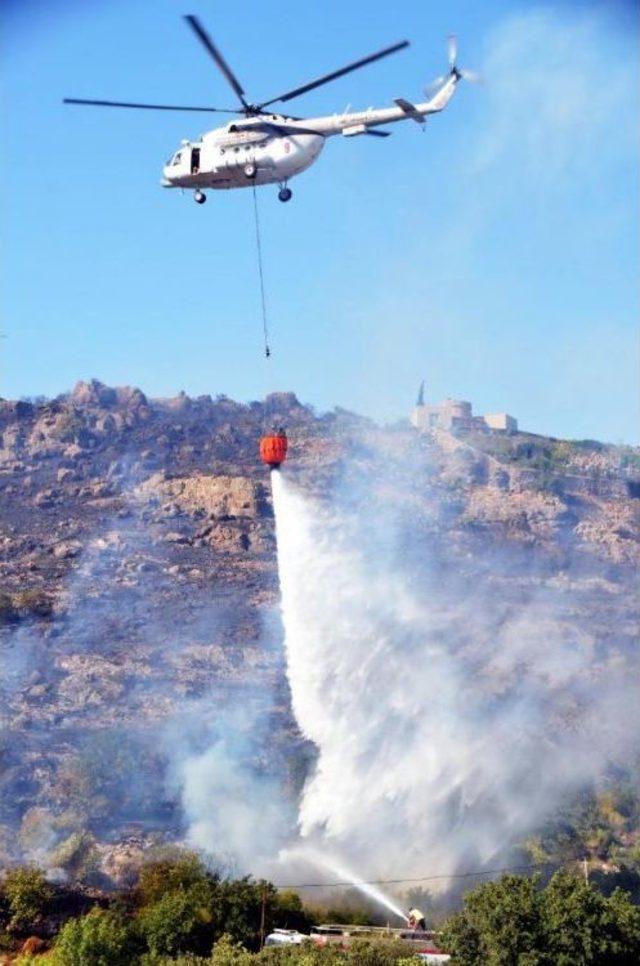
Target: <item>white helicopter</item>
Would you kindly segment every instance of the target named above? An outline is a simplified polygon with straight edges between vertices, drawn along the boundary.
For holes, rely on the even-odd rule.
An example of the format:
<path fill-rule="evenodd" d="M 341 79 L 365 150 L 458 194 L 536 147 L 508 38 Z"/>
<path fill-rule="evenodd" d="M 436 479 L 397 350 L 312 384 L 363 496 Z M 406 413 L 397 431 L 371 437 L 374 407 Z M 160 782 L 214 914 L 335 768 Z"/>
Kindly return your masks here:
<path fill-rule="evenodd" d="M 185 20 L 219 68 L 240 101 L 241 108 L 233 109 L 66 98 L 63 103 L 107 107 L 237 114 L 240 118 L 203 134 L 195 141 L 184 140 L 163 168 L 162 186 L 168 188 L 193 189 L 195 202 L 202 205 L 206 200 L 204 189 L 233 189 L 252 185 L 279 184 L 279 200 L 286 203 L 293 196 L 287 182 L 309 167 L 318 157 L 328 137 L 339 134 L 348 137 L 363 135 L 388 136 L 391 132 L 379 130 L 380 126 L 408 119 L 423 125 L 429 115 L 442 111 L 451 99 L 460 80 L 478 81 L 479 77 L 474 72 L 462 70 L 456 65 L 457 43 L 454 36 L 448 38 L 449 73 L 435 80 L 425 91 L 425 95 L 435 92 L 426 102 L 414 103 L 396 97 L 395 107 L 301 119 L 265 110 L 274 104 L 287 102 L 320 86 L 409 46 L 406 40 L 392 45 L 348 65 L 258 104 L 248 103 L 241 84 L 195 15 L 185 15 Z"/>

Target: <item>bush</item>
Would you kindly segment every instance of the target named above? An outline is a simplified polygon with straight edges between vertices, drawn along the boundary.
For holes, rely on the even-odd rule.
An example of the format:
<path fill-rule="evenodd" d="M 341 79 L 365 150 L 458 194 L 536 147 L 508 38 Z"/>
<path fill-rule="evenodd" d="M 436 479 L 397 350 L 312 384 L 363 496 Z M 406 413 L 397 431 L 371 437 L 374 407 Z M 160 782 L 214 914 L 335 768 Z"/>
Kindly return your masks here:
<path fill-rule="evenodd" d="M 43 618 L 51 616 L 53 609 L 53 602 L 51 596 L 44 590 L 36 588 L 32 588 L 20 592 L 15 595 L 13 602 L 18 611 L 22 612 L 27 616 L 34 616 Z"/>
<path fill-rule="evenodd" d="M 144 954 L 139 961 L 139 966 L 210 966 L 211 962 L 210 958 L 205 958 L 188 954 L 177 958 L 171 957 L 159 957 L 152 954 Z"/>
<path fill-rule="evenodd" d="M 350 950 L 351 959 L 360 966 L 395 966 L 410 957 L 413 949 L 407 944 L 394 938 L 380 938 L 372 939 L 364 938 L 354 940 Z"/>
<path fill-rule="evenodd" d="M 51 961 L 56 966 L 132 966 L 139 961 L 142 946 L 134 923 L 118 913 L 95 908 L 87 915 L 67 921 L 56 940 Z"/>
<path fill-rule="evenodd" d="M 249 953 L 239 944 L 235 943 L 229 935 L 224 934 L 215 945 L 213 951 L 210 962 L 214 966 L 251 966 L 256 957 Z"/>
<path fill-rule="evenodd" d="M 18 618 L 18 614 L 14 605 L 13 598 L 8 594 L 0 591 L 0 624 L 5 623 L 12 623 Z"/>
<path fill-rule="evenodd" d="M 77 441 L 86 434 L 85 422 L 80 412 L 76 409 L 70 408 L 69 410 L 60 414 L 51 432 L 52 437 L 62 442 L 71 443 Z"/>
<path fill-rule="evenodd" d="M 73 833 L 56 847 L 49 858 L 52 865 L 64 869 L 73 881 L 80 883 L 90 883 L 98 878 L 99 868 L 99 856 L 95 846 L 95 839 L 91 834 L 85 831 L 79 831 Z"/>
<path fill-rule="evenodd" d="M 2 887 L 2 891 L 9 903 L 10 920 L 8 926 L 9 930 L 21 932 L 37 924 L 41 919 L 46 908 L 52 897 L 52 891 L 42 871 L 33 867 L 21 867 L 12 870 L 7 874 Z"/>
<path fill-rule="evenodd" d="M 331 943 L 324 946 L 315 946 L 311 941 L 302 944 L 278 947 L 267 947 L 255 956 L 248 955 L 247 966 L 251 966 L 249 960 L 253 960 L 257 966 L 340 966 L 344 966 L 345 962 L 365 966 L 416 966 L 417 961 L 411 958 L 412 950 L 405 944 L 394 939 L 363 938 L 355 940 L 348 953 L 337 943 Z M 244 961 L 221 960 L 219 966 L 244 966 Z"/>

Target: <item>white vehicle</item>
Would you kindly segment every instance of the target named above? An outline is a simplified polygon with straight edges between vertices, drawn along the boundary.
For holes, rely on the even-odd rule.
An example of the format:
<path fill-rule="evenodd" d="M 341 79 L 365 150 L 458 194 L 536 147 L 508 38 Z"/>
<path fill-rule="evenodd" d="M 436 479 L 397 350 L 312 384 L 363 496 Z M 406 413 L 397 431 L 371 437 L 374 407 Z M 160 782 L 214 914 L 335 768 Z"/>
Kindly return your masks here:
<path fill-rule="evenodd" d="M 240 102 L 240 108 L 230 109 L 73 98 L 65 98 L 63 103 L 108 107 L 236 114 L 238 119 L 203 134 L 195 141 L 185 140 L 164 166 L 161 184 L 168 188 L 194 189 L 194 201 L 202 205 L 206 200 L 205 189 L 228 189 L 267 184 L 279 184 L 279 200 L 288 202 L 292 195 L 287 182 L 315 162 L 329 137 L 336 135 L 348 137 L 363 135 L 388 136 L 391 132 L 379 129 L 384 125 L 407 120 L 423 125 L 429 116 L 443 110 L 451 100 L 460 79 L 477 80 L 477 75 L 456 66 L 457 45 L 455 37 L 450 37 L 448 47 L 449 71 L 427 88 L 425 101 L 413 103 L 398 96 L 393 107 L 307 118 L 294 117 L 273 111 L 272 105 L 287 102 L 324 84 L 409 46 L 406 39 L 268 100 L 255 104 L 247 101 L 244 90 L 220 52 L 195 16 L 187 15 L 185 20 L 219 68 Z"/>
<path fill-rule="evenodd" d="M 295 945 L 300 944 L 306 939 L 307 941 L 310 937 L 295 930 L 281 929 L 277 928 L 265 938 L 265 946 L 272 946 Z"/>

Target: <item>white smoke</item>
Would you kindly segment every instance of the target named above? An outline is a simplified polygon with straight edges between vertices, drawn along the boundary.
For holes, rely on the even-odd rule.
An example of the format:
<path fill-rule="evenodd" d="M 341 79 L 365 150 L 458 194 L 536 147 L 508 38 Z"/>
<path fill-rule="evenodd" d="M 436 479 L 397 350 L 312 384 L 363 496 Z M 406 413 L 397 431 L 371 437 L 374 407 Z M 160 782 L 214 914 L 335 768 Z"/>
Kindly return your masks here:
<path fill-rule="evenodd" d="M 301 494 L 279 473 L 272 474 L 287 667 L 294 713 L 302 732 L 318 749 L 317 765 L 304 787 L 299 814 L 301 840 L 347 862 L 368 878 L 450 873 L 492 864 L 555 809 L 563 797 L 603 773 L 610 760 L 625 760 L 640 732 L 634 682 L 616 662 L 595 664 L 592 653 L 543 597 L 508 614 L 487 575 L 466 593 L 427 590 L 432 584 L 409 583 L 384 541 L 368 539 L 372 505 L 358 511 L 352 501 L 348 510 L 320 504 Z"/>
<path fill-rule="evenodd" d="M 505 166 L 515 171 L 521 188 L 524 177 L 529 187 L 550 189 L 558 178 L 596 179 L 608 165 L 628 164 L 635 152 L 635 126 L 632 120 L 637 84 L 637 67 L 628 47 L 604 11 L 562 11 L 549 7 L 535 7 L 505 17 L 486 39 L 487 54 L 481 70 L 487 79 L 483 110 L 484 127 L 473 152 L 477 171 Z M 623 113 L 612 130 L 611 118 Z"/>
<path fill-rule="evenodd" d="M 263 874 L 286 841 L 295 825 L 295 809 L 287 797 L 281 762 L 265 753 L 269 729 L 268 706 L 274 695 L 267 689 L 258 698 L 242 688 L 235 696 L 234 707 L 217 707 L 215 721 L 207 723 L 203 735 L 198 736 L 187 720 L 175 719 L 166 743 L 173 751 L 172 784 L 180 791 L 183 811 L 188 828 L 185 844 L 213 858 L 217 867 L 231 874 Z M 195 703 L 192 713 L 202 716 L 202 703 Z M 259 760 L 267 758 L 266 766 Z M 212 693 L 207 699 L 216 700 Z"/>

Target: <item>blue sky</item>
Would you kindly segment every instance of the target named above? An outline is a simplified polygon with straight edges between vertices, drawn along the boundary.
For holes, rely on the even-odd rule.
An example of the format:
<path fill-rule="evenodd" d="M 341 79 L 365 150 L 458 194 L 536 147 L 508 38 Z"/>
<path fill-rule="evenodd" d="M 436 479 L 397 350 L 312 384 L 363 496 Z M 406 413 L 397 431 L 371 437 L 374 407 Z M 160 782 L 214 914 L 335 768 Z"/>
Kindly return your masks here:
<path fill-rule="evenodd" d="M 260 398 L 270 389 L 291 389 L 321 410 L 341 405 L 386 421 L 406 414 L 423 377 L 430 400 L 449 395 L 472 400 L 477 411 L 508 410 L 528 429 L 550 435 L 632 442 L 638 439 L 637 382 L 637 51 L 631 3 L 416 2 L 333 0 L 313 5 L 285 0 L 239 7 L 134 0 L 84 3 L 25 1 L 4 5 L 5 138 L 2 165 L 4 240 L 0 394 L 9 397 L 66 391 L 79 377 L 140 386 L 151 395 L 224 393 L 241 400 Z M 460 37 L 460 64 L 484 72 L 484 86 L 463 85 L 446 112 L 430 121 L 424 134 L 411 122 L 394 126 L 391 138 L 331 139 L 317 164 L 293 182 L 294 200 L 281 206 L 272 186 L 259 190 L 274 355 L 267 366 L 261 355 L 261 328 L 250 191 L 211 193 L 205 207 L 158 185 L 162 163 L 180 141 L 210 127 L 208 116 L 64 107 L 62 96 L 233 105 L 229 90 L 179 17 L 184 12 L 198 13 L 232 64 L 251 98 L 264 98 L 406 36 L 412 48 L 295 101 L 296 113 L 311 114 L 389 104 L 394 96 L 420 98 L 422 86 L 445 68 L 444 36 L 454 30 Z"/>

